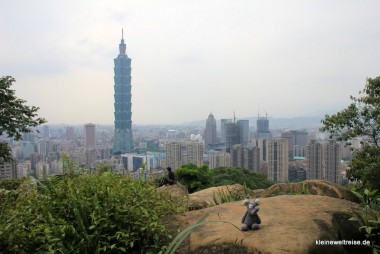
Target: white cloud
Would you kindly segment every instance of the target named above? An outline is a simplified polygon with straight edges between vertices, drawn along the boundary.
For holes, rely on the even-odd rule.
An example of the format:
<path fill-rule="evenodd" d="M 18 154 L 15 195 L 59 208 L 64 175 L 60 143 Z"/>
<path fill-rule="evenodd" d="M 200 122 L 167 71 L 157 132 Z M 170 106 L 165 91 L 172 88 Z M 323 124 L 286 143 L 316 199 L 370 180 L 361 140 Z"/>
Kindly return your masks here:
<path fill-rule="evenodd" d="M 113 123 L 113 58 L 117 57 L 122 28 L 124 28 L 128 54 L 132 59 L 132 107 L 134 123 L 176 123 L 207 118 L 211 110 L 217 118 L 231 116 L 234 109 L 240 117 L 256 116 L 259 104 L 272 116 L 302 116 L 339 110 L 347 104 L 350 96 L 363 88 L 366 78 L 379 76 L 378 61 L 380 54 L 380 18 L 376 11 L 380 9 L 379 1 L 210 1 L 73 1 L 26 1 L 7 1 L 2 7 L 3 14 L 0 18 L 0 32 L 3 36 L 0 51 L 0 75 L 13 75 L 16 79 L 17 95 L 32 104 L 41 107 L 41 114 L 52 123 L 102 123 Z"/>

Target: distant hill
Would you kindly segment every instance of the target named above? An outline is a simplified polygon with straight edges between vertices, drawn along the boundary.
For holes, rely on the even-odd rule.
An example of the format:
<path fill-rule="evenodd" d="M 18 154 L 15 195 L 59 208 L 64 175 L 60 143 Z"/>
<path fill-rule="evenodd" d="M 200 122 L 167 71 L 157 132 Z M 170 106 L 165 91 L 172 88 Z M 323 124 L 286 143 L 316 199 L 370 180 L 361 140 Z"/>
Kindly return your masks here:
<path fill-rule="evenodd" d="M 283 118 L 275 118 L 269 117 L 269 126 L 271 129 L 276 128 L 284 128 L 297 129 L 318 128 L 322 126 L 321 121 L 324 118 L 319 116 L 314 116 L 312 117 L 305 117 Z M 205 126 L 206 124 L 206 119 L 202 120 L 187 122 L 180 125 L 193 126 Z M 245 118 L 239 118 L 236 120 L 249 120 L 250 124 L 250 126 L 252 126 L 256 127 L 256 123 L 257 117 L 249 117 Z M 217 119 L 217 125 L 220 126 L 220 119 Z"/>

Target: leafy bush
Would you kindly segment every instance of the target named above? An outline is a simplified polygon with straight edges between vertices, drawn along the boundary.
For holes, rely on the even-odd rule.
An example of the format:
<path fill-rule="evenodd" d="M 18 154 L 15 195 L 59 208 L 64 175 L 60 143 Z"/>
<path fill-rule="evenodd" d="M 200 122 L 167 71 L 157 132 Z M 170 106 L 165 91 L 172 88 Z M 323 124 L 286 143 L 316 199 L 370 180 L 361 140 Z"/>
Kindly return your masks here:
<path fill-rule="evenodd" d="M 23 179 L 19 178 L 20 179 L 4 180 L 0 180 L 0 189 L 12 190 L 16 190 L 20 185 L 22 183 Z"/>
<path fill-rule="evenodd" d="M 370 242 L 370 246 L 372 249 L 372 253 L 379 253 L 380 247 L 380 198 L 377 193 L 377 190 L 373 190 L 366 189 L 361 193 L 351 190 L 361 201 L 360 205 L 363 209 L 364 213 L 360 216 L 351 217 L 350 220 L 359 221 L 363 224 L 359 229 L 360 231 L 364 233 L 366 237 Z"/>
<path fill-rule="evenodd" d="M 168 231 L 164 225 L 166 217 L 177 212 L 177 207 L 169 200 L 156 190 L 155 186 L 151 182 L 141 180 L 135 181 L 130 178 L 114 174 L 109 171 L 101 174 L 85 175 L 68 175 L 60 179 L 53 177 L 37 184 L 30 179 L 26 181 L 15 191 L 0 190 L 0 197 L 2 204 L 0 211 L 0 249 L 7 253 L 33 253 L 42 252 L 65 253 L 117 253 L 121 252 L 136 253 L 157 253 L 163 249 L 163 240 L 168 238 Z"/>

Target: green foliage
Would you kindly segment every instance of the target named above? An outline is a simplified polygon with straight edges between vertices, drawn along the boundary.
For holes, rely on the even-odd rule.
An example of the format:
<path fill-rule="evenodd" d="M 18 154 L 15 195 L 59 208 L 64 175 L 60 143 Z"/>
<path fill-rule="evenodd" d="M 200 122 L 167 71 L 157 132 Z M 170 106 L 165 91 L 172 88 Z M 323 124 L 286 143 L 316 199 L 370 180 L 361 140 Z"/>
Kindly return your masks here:
<path fill-rule="evenodd" d="M 22 178 L 17 178 L 19 179 L 5 180 L 0 180 L 0 189 L 13 190 L 19 189 L 18 188 L 24 179 Z"/>
<path fill-rule="evenodd" d="M 264 189 L 270 187 L 272 184 L 267 178 L 265 174 L 259 174 L 248 171 L 248 170 L 236 167 L 219 167 L 211 170 L 211 174 L 213 183 L 213 186 L 221 186 L 231 184 L 239 184 L 243 185 L 252 190 L 257 189 Z"/>
<path fill-rule="evenodd" d="M 10 137 L 12 137 L 16 140 L 20 140 L 23 133 L 32 132 L 31 127 L 35 127 L 42 124 L 46 122 L 46 120 L 38 117 L 37 112 L 40 108 L 33 106 L 29 106 L 25 105 L 26 101 L 18 98 L 15 95 L 15 91 L 10 88 L 15 79 L 9 75 L 4 77 L 0 78 L 0 136 L 5 132 Z M 8 145 L 4 143 L 0 143 L 0 159 L 7 161 L 13 160 L 12 159 Z"/>
<path fill-rule="evenodd" d="M 192 164 L 188 164 L 184 165 L 180 168 L 176 170 L 175 171 L 176 180 L 187 187 L 189 192 L 190 193 L 191 193 L 207 188 L 211 186 L 211 176 L 210 171 L 207 166 L 208 165 L 205 165 L 199 168 L 196 165 Z"/>
<path fill-rule="evenodd" d="M 309 187 L 307 183 L 303 182 L 302 185 L 301 194 L 305 194 L 309 195 L 310 193 Z"/>
<path fill-rule="evenodd" d="M 175 171 L 176 177 L 177 180 L 188 188 L 189 193 L 191 193 L 207 188 L 215 186 L 220 186 L 236 184 L 240 184 L 245 186 L 250 189 L 264 189 L 270 187 L 272 184 L 267 178 L 265 174 L 259 174 L 248 171 L 248 170 L 236 167 L 220 167 L 210 170 L 208 169 L 207 164 L 199 168 L 193 164 L 188 164 L 183 166 Z"/>
<path fill-rule="evenodd" d="M 364 225 L 359 227 L 359 230 L 364 233 L 367 238 L 370 242 L 372 250 L 372 253 L 379 253 L 380 249 L 380 198 L 377 194 L 377 190 L 372 190 L 365 189 L 363 193 L 355 192 L 357 191 L 352 191 L 361 201 L 360 205 L 364 211 L 364 215 L 359 217 L 351 217 L 350 220 L 360 221 Z"/>
<path fill-rule="evenodd" d="M 321 131 L 328 132 L 331 138 L 341 141 L 345 141 L 349 145 L 352 138 L 360 138 L 363 148 L 354 151 L 354 157 L 349 166 L 351 167 L 346 174 L 364 182 L 364 187 L 380 189 L 380 149 L 379 145 L 380 131 L 380 76 L 374 79 L 368 78 L 364 89 L 360 93 L 361 97 L 358 98 L 351 96 L 352 103 L 346 108 L 332 116 L 326 115 L 322 122 L 324 126 L 321 129 Z"/>
<path fill-rule="evenodd" d="M 2 202 L 0 213 L 0 249 L 7 253 L 38 253 L 42 252 L 61 253 L 117 253 L 121 252 L 136 253 L 157 253 L 163 249 L 163 240 L 168 239 L 168 231 L 164 225 L 165 219 L 170 215 L 177 213 L 177 206 L 163 194 L 158 192 L 152 182 L 140 180 L 135 181 L 130 178 L 114 174 L 110 172 L 103 173 L 89 175 L 67 174 L 62 178 L 53 177 L 37 183 L 30 178 L 21 185 L 18 190 L 12 191 L 0 190 L 0 198 Z"/>

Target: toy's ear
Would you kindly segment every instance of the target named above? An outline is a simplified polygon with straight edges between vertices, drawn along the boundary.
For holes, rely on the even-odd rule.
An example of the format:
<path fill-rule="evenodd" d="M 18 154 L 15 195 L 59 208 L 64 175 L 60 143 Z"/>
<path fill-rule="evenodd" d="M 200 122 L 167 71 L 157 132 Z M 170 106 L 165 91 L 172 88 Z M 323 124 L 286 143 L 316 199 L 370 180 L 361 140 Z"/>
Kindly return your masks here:
<path fill-rule="evenodd" d="M 250 200 L 246 199 L 243 201 L 243 205 L 246 206 L 248 205 L 249 201 Z"/>
<path fill-rule="evenodd" d="M 258 206 L 260 202 L 260 200 L 259 199 L 255 199 L 255 202 Z"/>

